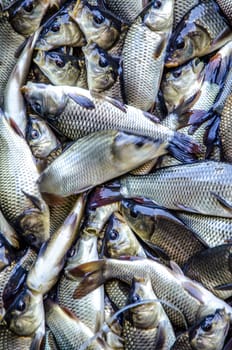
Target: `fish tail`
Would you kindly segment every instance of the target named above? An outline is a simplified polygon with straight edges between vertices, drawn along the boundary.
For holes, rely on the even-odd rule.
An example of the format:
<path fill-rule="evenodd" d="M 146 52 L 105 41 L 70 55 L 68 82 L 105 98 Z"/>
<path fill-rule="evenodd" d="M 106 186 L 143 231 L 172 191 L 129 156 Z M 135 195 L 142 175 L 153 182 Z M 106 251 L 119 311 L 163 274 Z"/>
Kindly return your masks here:
<path fill-rule="evenodd" d="M 196 161 L 198 157 L 196 156 L 198 155 L 202 152 L 201 147 L 196 141 L 192 139 L 188 136 L 177 132 L 175 132 L 173 137 L 169 144 L 168 149 L 169 153 L 178 160 L 182 162 L 189 163 Z"/>
<path fill-rule="evenodd" d="M 75 268 L 69 272 L 71 276 L 75 278 L 84 276 L 83 280 L 80 283 L 77 288 L 74 292 L 73 297 L 75 299 L 79 299 L 83 297 L 91 292 L 100 286 L 105 283 L 106 279 L 105 273 L 106 269 L 106 261 L 104 260 L 96 260 L 98 261 L 94 261 L 83 264 Z"/>
<path fill-rule="evenodd" d="M 229 70 L 231 66 L 232 61 L 229 55 L 224 57 L 221 56 L 220 52 L 218 52 L 212 57 L 211 58 L 206 68 L 205 76 L 205 80 L 211 83 L 216 84 L 221 86 L 224 83 L 226 75 L 227 75 Z"/>
<path fill-rule="evenodd" d="M 121 185 L 120 187 L 120 182 L 116 181 L 115 182 L 104 185 L 100 187 L 96 187 L 89 200 L 89 204 L 88 204 L 90 209 L 93 209 L 97 207 L 113 203 L 123 199 L 123 197 L 120 191 Z"/>

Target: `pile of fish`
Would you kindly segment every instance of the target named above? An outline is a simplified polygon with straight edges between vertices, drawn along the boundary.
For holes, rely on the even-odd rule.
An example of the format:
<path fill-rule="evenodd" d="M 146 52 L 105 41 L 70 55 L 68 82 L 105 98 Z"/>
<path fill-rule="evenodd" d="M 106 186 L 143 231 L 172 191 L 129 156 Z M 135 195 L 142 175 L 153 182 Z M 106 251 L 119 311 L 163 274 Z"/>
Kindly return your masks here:
<path fill-rule="evenodd" d="M 0 349 L 31 350 L 108 350 L 232 350 L 232 20 L 232 0 L 17 0 L 0 0 L 0 284 Z"/>

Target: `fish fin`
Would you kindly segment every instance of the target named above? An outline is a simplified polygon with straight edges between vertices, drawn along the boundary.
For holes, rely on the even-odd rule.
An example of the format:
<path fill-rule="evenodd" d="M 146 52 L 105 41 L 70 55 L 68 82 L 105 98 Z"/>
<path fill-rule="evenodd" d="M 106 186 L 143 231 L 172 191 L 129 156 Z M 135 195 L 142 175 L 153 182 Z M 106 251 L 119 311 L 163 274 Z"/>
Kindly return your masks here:
<path fill-rule="evenodd" d="M 28 194 L 28 193 L 21 189 L 22 193 L 31 201 L 34 206 L 42 212 L 44 211 L 44 206 L 41 201 L 40 199 L 33 195 Z"/>
<path fill-rule="evenodd" d="M 206 131 L 205 131 L 203 140 L 205 147 L 206 145 L 206 150 L 205 159 L 208 159 L 212 151 L 214 146 L 220 143 L 219 140 L 219 134 L 220 120 L 220 116 L 216 115 L 213 119 L 209 121 L 208 125 L 206 127 Z"/>
<path fill-rule="evenodd" d="M 102 313 L 99 309 L 99 311 L 97 311 L 96 318 L 95 329 L 95 333 L 99 332 L 101 331 L 102 323 Z"/>
<path fill-rule="evenodd" d="M 158 45 L 155 50 L 153 57 L 155 60 L 159 59 L 164 52 L 166 44 L 167 44 L 167 37 L 168 37 L 166 33 L 162 34 L 164 35 L 159 35 L 162 36 L 162 41 L 161 39 Z"/>
<path fill-rule="evenodd" d="M 14 54 L 14 57 L 18 59 L 20 56 L 25 47 L 26 46 L 29 39 L 30 38 L 25 38 L 25 39 L 19 46 L 16 50 Z"/>
<path fill-rule="evenodd" d="M 68 150 L 75 142 L 76 141 L 71 141 L 67 143 L 66 143 L 62 151 L 62 153 Z"/>
<path fill-rule="evenodd" d="M 166 252 L 160 247 L 147 240 L 144 240 L 145 244 L 154 251 L 154 252 L 158 257 L 168 261 L 170 261 L 170 258 Z"/>
<path fill-rule="evenodd" d="M 87 98 L 87 97 L 72 93 L 68 93 L 68 97 L 70 97 L 74 102 L 83 107 L 87 109 L 94 109 L 95 107 L 95 106 L 92 100 L 91 102 L 91 99 Z"/>
<path fill-rule="evenodd" d="M 48 165 L 48 164 L 46 159 L 35 159 L 35 164 L 39 172 L 40 173 L 41 173 L 45 170 Z"/>
<path fill-rule="evenodd" d="M 167 324 L 166 326 L 167 321 L 165 319 L 164 321 L 160 321 L 158 327 L 157 326 L 157 331 L 155 343 L 154 349 L 164 349 L 165 343 L 166 345 L 167 335 Z"/>
<path fill-rule="evenodd" d="M 200 213 L 198 210 L 184 205 L 176 202 L 177 203 L 174 203 L 176 207 L 183 211 L 185 211 L 198 214 Z"/>
<path fill-rule="evenodd" d="M 229 36 L 231 36 L 231 28 L 229 26 L 225 26 L 225 29 L 215 38 L 214 39 L 211 44 L 211 47 L 218 46 L 218 42 L 219 43 L 224 39 Z M 225 45 L 224 43 L 223 45 Z"/>
<path fill-rule="evenodd" d="M 101 206 L 119 201 L 119 200 L 123 199 L 123 197 L 120 192 L 120 183 L 118 182 L 114 182 L 108 185 L 104 185 L 100 187 L 96 187 L 93 193 L 91 194 L 89 202 L 89 208 L 92 209 L 97 208 L 95 207 Z"/>
<path fill-rule="evenodd" d="M 170 262 L 170 266 L 173 272 L 178 275 L 184 275 L 183 271 L 182 270 L 178 264 L 172 260 Z"/>
<path fill-rule="evenodd" d="M 9 120 L 9 123 L 12 128 L 21 138 L 25 138 L 23 133 L 16 123 L 12 118 L 7 119 Z"/>
<path fill-rule="evenodd" d="M 122 112 L 127 113 L 127 106 L 118 100 L 114 98 L 112 98 L 108 96 L 102 96 L 100 93 L 91 91 L 91 95 L 96 98 L 99 99 L 103 99 L 107 102 L 113 105 L 114 107 L 119 108 Z"/>
<path fill-rule="evenodd" d="M 192 110 L 189 115 L 188 125 L 197 125 L 198 127 L 204 122 L 208 119 L 209 119 L 209 116 L 207 112 L 203 110 Z"/>
<path fill-rule="evenodd" d="M 228 210 L 232 210 L 232 203 L 230 203 L 223 198 L 218 194 L 214 192 L 211 191 L 210 193 L 213 195 L 222 206 L 224 209 Z"/>
<path fill-rule="evenodd" d="M 215 290 L 223 291 L 227 291 L 232 290 L 232 283 L 229 283 L 220 285 L 214 287 Z"/>
<path fill-rule="evenodd" d="M 174 131 L 174 135 L 167 148 L 169 152 L 173 157 L 182 162 L 186 163 L 190 163 L 197 160 L 197 155 L 198 155 L 202 152 L 201 147 L 196 141 L 192 139 L 188 136 Z"/>
<path fill-rule="evenodd" d="M 41 349 L 41 345 L 43 341 L 45 334 L 45 324 L 44 319 L 43 321 L 36 331 L 33 339 L 30 345 L 30 350 L 39 350 Z"/>
<path fill-rule="evenodd" d="M 202 291 L 198 288 L 199 287 L 192 282 L 190 281 L 185 281 L 181 283 L 183 284 L 182 285 L 185 290 L 186 291 L 194 298 L 198 300 L 201 304 L 204 304 L 205 302 L 202 297 Z"/>
<path fill-rule="evenodd" d="M 13 270 L 11 276 L 4 289 L 2 299 L 3 297 L 4 306 L 7 310 L 9 308 L 12 302 L 15 298 L 21 289 L 25 282 L 27 277 L 28 271 L 21 266 L 18 266 L 18 263 Z"/>
<path fill-rule="evenodd" d="M 143 110 L 143 115 L 147 118 L 151 120 L 152 122 L 156 123 L 160 123 L 160 119 L 156 116 L 148 112 L 144 111 Z"/>

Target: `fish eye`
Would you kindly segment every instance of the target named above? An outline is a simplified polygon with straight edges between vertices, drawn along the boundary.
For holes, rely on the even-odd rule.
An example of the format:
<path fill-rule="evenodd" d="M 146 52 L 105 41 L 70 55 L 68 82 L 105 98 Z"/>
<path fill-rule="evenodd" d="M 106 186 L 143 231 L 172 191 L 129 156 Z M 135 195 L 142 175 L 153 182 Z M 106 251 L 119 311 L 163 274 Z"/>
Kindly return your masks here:
<path fill-rule="evenodd" d="M 176 78 L 180 77 L 182 72 L 180 71 L 175 71 L 177 72 L 173 72 L 173 77 Z"/>
<path fill-rule="evenodd" d="M 23 5 L 23 9 L 27 12 L 30 13 L 33 9 L 34 8 L 33 3 L 33 1 L 25 1 L 27 2 Z"/>
<path fill-rule="evenodd" d="M 99 61 L 99 66 L 103 68 L 108 66 L 108 59 L 107 61 L 106 57 L 102 56 L 100 56 Z"/>
<path fill-rule="evenodd" d="M 56 23 L 54 23 L 51 28 L 51 31 L 54 32 L 58 32 L 60 29 L 60 24 Z"/>
<path fill-rule="evenodd" d="M 139 141 L 135 143 L 135 144 L 137 148 L 140 148 L 144 146 L 144 142 L 143 141 Z"/>
<path fill-rule="evenodd" d="M 105 19 L 100 13 L 95 11 L 94 14 L 93 19 L 96 24 L 101 24 L 103 23 Z"/>
<path fill-rule="evenodd" d="M 67 256 L 68 258 L 72 258 L 75 254 L 76 253 L 76 249 L 74 248 L 72 248 L 68 251 Z"/>
<path fill-rule="evenodd" d="M 131 217 L 136 218 L 137 218 L 138 214 L 137 212 L 132 209 L 131 208 L 130 213 Z"/>
<path fill-rule="evenodd" d="M 133 294 L 131 298 L 132 303 L 135 303 L 141 300 L 139 295 L 137 294 Z"/>
<path fill-rule="evenodd" d="M 113 240 L 117 240 L 117 239 L 119 236 L 118 232 L 115 230 L 111 230 L 109 234 L 110 239 Z"/>
<path fill-rule="evenodd" d="M 58 58 L 55 60 L 56 66 L 60 67 L 58 68 L 63 68 L 65 65 L 65 63 L 62 59 Z"/>
<path fill-rule="evenodd" d="M 183 49 L 185 45 L 185 43 L 184 39 L 181 38 L 177 40 L 176 43 L 176 48 L 179 49 Z"/>
<path fill-rule="evenodd" d="M 156 0 L 153 6 L 154 8 L 159 9 L 162 5 L 162 1 L 161 0 L 157 0 L 157 2 Z"/>
<path fill-rule="evenodd" d="M 211 320 L 205 319 L 201 324 L 201 326 L 202 330 L 206 332 L 210 331 L 212 327 L 212 323 Z"/>
<path fill-rule="evenodd" d="M 16 310 L 20 311 L 24 311 L 26 307 L 26 302 L 25 304 L 24 300 L 20 299 L 17 305 Z"/>
<path fill-rule="evenodd" d="M 36 236 L 34 234 L 30 234 L 27 236 L 27 240 L 31 243 L 35 243 L 36 240 Z"/>
<path fill-rule="evenodd" d="M 37 130 L 36 129 L 32 129 L 31 134 L 31 138 L 33 139 L 37 139 L 39 136 L 39 134 Z"/>
<path fill-rule="evenodd" d="M 0 241 L 0 247 L 1 249 L 4 245 L 2 241 Z"/>
<path fill-rule="evenodd" d="M 42 112 L 42 108 L 39 102 L 34 102 L 33 107 L 35 111 L 39 114 Z"/>

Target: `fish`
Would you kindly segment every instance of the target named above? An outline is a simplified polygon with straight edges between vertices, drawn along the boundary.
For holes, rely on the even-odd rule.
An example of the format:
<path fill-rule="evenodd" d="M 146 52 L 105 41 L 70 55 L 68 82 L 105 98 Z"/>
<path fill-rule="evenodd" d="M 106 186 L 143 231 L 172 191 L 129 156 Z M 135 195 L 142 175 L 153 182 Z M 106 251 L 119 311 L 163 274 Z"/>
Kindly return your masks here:
<path fill-rule="evenodd" d="M 191 229 L 195 234 L 199 236 L 200 240 L 204 242 L 210 247 L 212 248 L 232 241 L 232 222 L 231 218 L 226 218 L 203 215 L 189 213 L 177 212 L 174 214 Z"/>
<path fill-rule="evenodd" d="M 15 57 L 15 53 L 18 48 L 24 41 L 24 37 L 14 31 L 9 22 L 5 12 L 0 12 L 0 30 L 1 44 L 0 63 L 1 61 L 0 70 L 0 106 L 2 109 L 4 102 L 4 92 L 10 75 L 18 59 Z"/>
<path fill-rule="evenodd" d="M 32 338 L 30 337 L 26 337 L 18 336 L 14 333 L 9 330 L 6 326 L 0 326 L 0 347 L 3 349 L 8 349 L 12 348 L 16 350 L 22 350 L 20 349 L 29 350 L 30 348 L 30 346 L 32 342 Z"/>
<path fill-rule="evenodd" d="M 28 0 L 16 0 L 8 6 L 5 10 L 8 14 L 10 23 L 15 31 L 22 35 L 26 37 L 34 33 L 39 27 L 42 20 L 48 9 L 54 5 L 59 6 L 59 0 Z"/>
<path fill-rule="evenodd" d="M 162 1 L 156 0 L 151 2 L 130 27 L 126 36 L 122 54 L 123 67 L 122 78 L 123 82 L 122 86 L 122 90 L 125 96 L 126 103 L 142 110 L 147 111 L 152 107 L 156 98 L 161 80 L 164 64 L 167 45 L 171 34 L 173 21 L 173 14 L 174 0 L 164 0 Z M 139 83 L 135 85 L 135 77 Z"/>
<path fill-rule="evenodd" d="M 108 259 L 91 262 L 81 265 L 69 272 L 73 276 L 84 277 L 82 281 L 74 293 L 74 298 L 80 298 L 86 295 L 93 290 L 112 278 L 116 278 L 130 285 L 134 276 L 142 277 L 146 274 L 149 274 L 154 292 L 158 298 L 170 303 L 179 309 L 184 316 L 189 325 L 193 325 L 199 317 L 203 317 L 219 308 L 224 308 L 227 313 L 231 314 L 231 307 L 226 303 L 215 296 L 198 283 L 193 281 L 184 275 L 176 263 L 172 263 L 172 270 L 159 262 L 153 260 L 136 257 L 131 258 Z M 173 325 L 183 326 L 183 319 L 173 308 L 165 307 L 164 308 Z"/>
<path fill-rule="evenodd" d="M 83 192 L 99 184 L 111 179 L 119 176 L 137 167 L 147 161 L 164 153 L 166 145 L 157 140 L 146 137 L 113 130 L 107 130 L 94 133 L 79 139 L 56 159 L 43 171 L 38 180 L 39 188 L 42 193 L 51 194 L 61 197 L 66 197 L 70 195 Z"/>
<path fill-rule="evenodd" d="M 151 1 L 149 0 L 137 0 L 132 2 L 128 0 L 122 2 L 115 0 L 105 0 L 105 5 L 107 9 L 108 9 L 124 21 L 130 25 L 134 22 L 137 17 L 142 11 L 146 5 Z"/>
<path fill-rule="evenodd" d="M 3 214 L 17 232 L 31 245 L 38 249 L 49 237 L 49 208 L 41 196 L 37 182 L 39 174 L 29 147 L 24 139 L 15 132 L 13 128 L 9 125 L 2 112 L 0 112 L 0 144 L 2 152 L 0 156 L 1 172 L 0 183 L 0 191 L 5 195 L 1 195 L 0 206 Z"/>
<path fill-rule="evenodd" d="M 17 127 L 25 138 L 27 121 L 26 110 L 25 102 L 22 94 L 20 90 L 21 86 L 25 84 L 27 75 L 29 72 L 30 65 L 35 44 L 39 34 L 39 29 L 34 35 L 29 38 L 26 45 L 23 50 L 18 59 L 16 64 L 11 72 L 10 76 L 8 77 L 8 81 L 5 88 L 4 93 L 4 111 L 6 118 L 13 120 Z M 14 103 L 12 103 L 12 96 L 14 96 Z"/>
<path fill-rule="evenodd" d="M 84 206 L 84 197 L 80 195 L 73 208 L 66 219 L 63 224 L 43 246 L 40 250 L 39 254 L 33 267 L 30 271 L 27 277 L 26 284 L 29 289 L 34 293 L 45 294 L 54 286 L 57 281 L 59 277 L 59 273 L 62 269 L 64 265 L 64 258 L 68 251 L 71 247 L 76 237 L 77 232 L 82 218 Z"/>
<path fill-rule="evenodd" d="M 183 269 L 184 273 L 190 278 L 199 282 L 203 285 L 215 295 L 222 299 L 229 299 L 232 295 L 232 290 L 220 290 L 220 286 L 231 285 L 232 275 L 231 263 L 232 259 L 232 244 L 226 244 L 220 246 L 214 247 L 198 253 L 191 257 L 186 263 Z"/>
<path fill-rule="evenodd" d="M 220 13 L 218 6 L 214 1 L 208 0 L 200 3 L 191 10 L 188 13 L 181 21 L 172 35 L 170 40 L 165 62 L 165 66 L 169 68 L 178 66 L 195 57 L 201 57 L 211 53 L 212 52 L 217 50 L 231 40 L 232 36 L 232 32 L 224 17 Z"/>
<path fill-rule="evenodd" d="M 194 154 L 202 153 L 200 147 L 187 137 L 180 133 L 176 133 L 154 121 L 154 117 L 142 111 L 131 106 L 124 106 L 119 102 L 106 97 L 102 98 L 93 98 L 87 90 L 75 87 L 67 87 L 38 84 L 29 82 L 21 89 L 27 101 L 34 111 L 46 120 L 64 135 L 70 139 L 75 140 L 98 130 L 117 129 L 152 137 L 155 139 L 160 139 L 164 142 L 169 142 L 168 151 L 175 157 L 182 161 L 189 162 L 195 159 Z M 77 124 L 76 114 L 79 116 Z M 102 117 L 104 114 L 104 124 Z M 76 101 L 69 97 L 72 96 Z"/>
<path fill-rule="evenodd" d="M 230 134 L 231 126 L 231 117 L 230 119 L 232 108 L 232 93 L 227 99 L 224 105 L 220 120 L 219 133 L 221 141 L 222 146 L 222 150 L 224 159 L 230 163 L 232 163 L 231 141 L 231 132 Z"/>
<path fill-rule="evenodd" d="M 146 258 L 145 252 L 140 244 L 123 217 L 120 213 L 116 212 L 111 215 L 105 234 L 105 252 L 108 257 L 113 258 L 118 258 L 121 256 L 138 256 Z"/>
<path fill-rule="evenodd" d="M 227 163 L 210 161 L 202 161 L 191 164 L 187 164 L 174 166 L 160 169 L 151 174 L 140 176 L 126 176 L 119 181 L 101 188 L 95 192 L 95 203 L 102 204 L 106 204 L 124 198 L 135 198 L 139 197 L 151 199 L 159 206 L 178 211 L 182 210 L 187 212 L 228 218 L 232 218 L 231 203 L 231 181 L 230 177 L 232 173 L 231 165 Z"/>
<path fill-rule="evenodd" d="M 228 0 L 216 0 L 216 1 L 218 4 L 220 8 L 228 19 L 229 20 L 229 24 L 231 24 L 232 18 L 232 12 L 230 4 L 230 1 Z"/>
<path fill-rule="evenodd" d="M 50 300 L 47 300 L 45 304 L 46 306 L 46 322 L 53 334 L 59 348 L 63 349 L 76 350 L 81 349 L 81 346 L 91 338 L 95 335 L 86 325 L 77 318 L 70 311 L 66 309 L 61 307 Z M 101 350 L 106 349 L 98 339 L 94 339 L 89 346 L 87 345 L 87 349 Z"/>
<path fill-rule="evenodd" d="M 82 47 L 86 42 L 84 37 L 79 27 L 69 16 L 69 11 L 75 6 L 75 1 L 70 1 L 65 4 L 61 9 L 48 19 L 48 21 L 43 24 L 41 32 L 36 44 L 35 49 L 42 50 L 46 51 L 55 49 L 59 47 L 65 46 L 70 47 Z"/>
<path fill-rule="evenodd" d="M 175 1 L 174 6 L 174 18 L 173 29 L 175 29 L 183 17 L 195 6 L 199 4 L 199 0 L 192 0 L 187 2 L 185 1 Z"/>
<path fill-rule="evenodd" d="M 15 252 L 11 245 L 8 243 L 3 234 L 0 233 L 0 272 L 5 269 L 6 266 L 10 265 L 12 261 L 14 258 Z"/>
<path fill-rule="evenodd" d="M 62 85 L 79 86 L 87 89 L 87 84 L 86 71 L 83 60 L 77 57 L 57 51 L 48 51 L 38 50 L 37 54 L 33 60 L 38 66 L 45 76 L 47 76 L 50 82 L 55 85 Z"/>
<path fill-rule="evenodd" d="M 229 316 L 224 309 L 217 309 L 214 314 L 208 315 L 195 325 L 186 332 L 182 333 L 177 339 L 171 350 L 189 350 L 193 349 L 206 350 L 222 350 L 229 328 Z"/>
<path fill-rule="evenodd" d="M 171 324 L 162 306 L 159 302 L 155 302 L 152 300 L 157 299 L 152 287 L 150 278 L 146 275 L 143 277 L 133 277 L 132 284 L 128 300 L 128 304 L 132 304 L 136 302 L 151 299 L 151 303 L 141 305 L 134 307 L 127 311 L 123 323 L 123 336 L 125 343 L 124 347 L 126 350 L 133 349 L 135 350 L 144 348 L 149 349 L 170 349 L 176 338 Z"/>
<path fill-rule="evenodd" d="M 58 350 L 58 346 L 52 333 L 50 329 L 48 327 L 45 332 L 44 345 L 43 349 L 46 350 Z"/>
<path fill-rule="evenodd" d="M 91 261 L 98 259 L 97 242 L 97 236 L 93 234 L 89 234 L 84 231 L 82 231 L 79 239 L 70 252 L 70 255 L 65 266 L 64 273 L 59 282 L 57 289 L 57 297 L 60 306 L 68 309 L 72 312 L 94 333 L 98 331 L 100 326 L 103 324 L 104 316 L 103 310 L 104 308 L 104 291 L 103 287 L 100 287 L 85 297 L 81 300 L 73 299 L 72 295 L 79 284 L 81 279 L 80 278 L 74 279 L 69 275 L 69 271 L 78 266 L 82 263 Z"/>
<path fill-rule="evenodd" d="M 123 25 L 122 21 L 111 13 L 107 11 L 99 6 L 95 6 L 91 5 L 85 0 L 78 0 L 73 10 L 69 12 L 70 17 L 77 23 L 83 33 L 85 37 L 87 42 L 93 42 L 99 45 L 103 49 L 109 50 L 116 42 L 119 38 L 120 34 L 123 29 Z"/>
<path fill-rule="evenodd" d="M 55 150 L 61 147 L 61 143 L 56 136 L 53 131 L 45 121 L 37 115 L 29 114 L 28 119 L 26 134 L 26 139 L 35 158 L 42 159 L 46 158 Z"/>
<path fill-rule="evenodd" d="M 1 210 L 0 211 L 0 232 L 4 239 L 12 248 L 19 249 L 20 247 L 19 237 L 13 227 L 8 223 Z"/>
<path fill-rule="evenodd" d="M 91 43 L 81 49 L 84 52 L 86 64 L 87 72 L 88 87 L 91 92 L 104 93 L 104 94 L 113 98 L 117 98 L 118 100 L 122 101 L 121 90 L 119 81 L 122 68 L 121 67 L 120 58 L 116 56 L 111 55 L 94 43 Z"/>
<path fill-rule="evenodd" d="M 166 253 L 170 260 L 174 260 L 177 264 L 181 266 L 193 255 L 205 249 L 205 246 L 196 237 L 190 229 L 186 226 L 171 213 L 168 211 L 161 208 L 138 204 L 132 200 L 123 200 L 120 204 L 121 211 L 126 222 L 129 226 L 144 242 L 148 244 L 151 250 L 154 244 L 154 250 L 158 248 Z"/>

